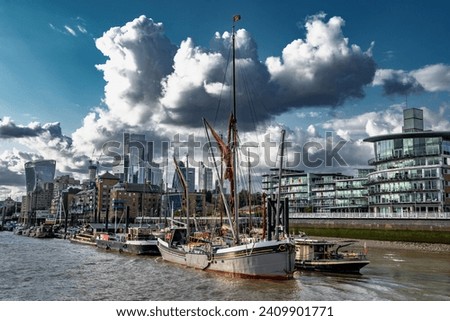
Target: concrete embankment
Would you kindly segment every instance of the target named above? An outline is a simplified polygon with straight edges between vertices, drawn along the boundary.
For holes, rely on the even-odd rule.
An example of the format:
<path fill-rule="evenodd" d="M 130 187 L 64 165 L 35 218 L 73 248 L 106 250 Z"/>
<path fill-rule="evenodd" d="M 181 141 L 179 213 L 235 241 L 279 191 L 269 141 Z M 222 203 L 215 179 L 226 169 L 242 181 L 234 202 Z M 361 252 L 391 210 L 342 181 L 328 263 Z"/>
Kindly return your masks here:
<path fill-rule="evenodd" d="M 322 218 L 318 219 L 304 218 L 299 219 L 290 219 L 290 225 L 309 227 L 336 228 L 368 229 L 393 230 L 410 230 L 433 231 L 450 231 L 450 220 L 440 219 L 333 219 Z"/>
<path fill-rule="evenodd" d="M 357 247 L 363 247 L 365 243 L 367 248 L 401 249 L 408 250 L 416 250 L 430 252 L 437 252 L 446 253 L 450 256 L 450 244 L 431 243 L 411 242 L 382 241 L 378 240 L 358 239 Z M 311 238 L 330 240 L 347 240 L 347 239 L 332 237 L 315 236 L 311 236 Z"/>

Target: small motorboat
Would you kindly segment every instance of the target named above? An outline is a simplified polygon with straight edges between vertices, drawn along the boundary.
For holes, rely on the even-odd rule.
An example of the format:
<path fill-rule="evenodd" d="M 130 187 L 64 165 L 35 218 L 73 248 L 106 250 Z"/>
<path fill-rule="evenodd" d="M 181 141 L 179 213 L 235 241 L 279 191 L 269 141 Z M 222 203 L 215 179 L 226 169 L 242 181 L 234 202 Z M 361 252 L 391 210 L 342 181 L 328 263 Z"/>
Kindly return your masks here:
<path fill-rule="evenodd" d="M 302 237 L 294 239 L 296 255 L 295 256 L 295 265 L 297 269 L 309 270 L 327 272 L 350 273 L 360 273 L 360 269 L 371 262 L 367 259 L 367 250 L 365 246 L 363 252 L 347 251 L 341 251 L 341 249 L 357 243 L 357 241 L 351 240 L 339 241 L 321 240 L 305 237 Z"/>

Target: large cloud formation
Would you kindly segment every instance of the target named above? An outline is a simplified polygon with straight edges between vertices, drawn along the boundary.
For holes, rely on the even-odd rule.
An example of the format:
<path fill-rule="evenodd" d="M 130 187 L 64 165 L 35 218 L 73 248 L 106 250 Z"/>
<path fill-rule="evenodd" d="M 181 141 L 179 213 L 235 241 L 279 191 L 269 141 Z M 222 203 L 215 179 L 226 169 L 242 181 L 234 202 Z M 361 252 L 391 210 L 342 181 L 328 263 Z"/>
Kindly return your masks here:
<path fill-rule="evenodd" d="M 237 115 L 242 125 L 256 120 L 250 112 L 253 108 L 245 98 L 248 91 L 254 92 L 257 104 L 263 102 L 264 107 L 256 121 L 263 122 L 292 108 L 308 106 L 338 106 L 349 98 L 360 98 L 364 96 L 363 87 L 371 83 L 375 72 L 375 63 L 371 56 L 370 50 L 364 52 L 356 45 L 350 46 L 341 29 L 345 21 L 335 16 L 325 23 L 323 14 L 309 18 L 306 23 L 306 40 L 298 39 L 287 45 L 280 57 L 268 57 L 264 63 L 258 59 L 256 44 L 246 30 L 238 30 L 236 34 L 236 55 L 239 72 L 237 76 L 238 102 L 241 112 Z M 191 38 L 183 42 L 174 59 L 174 72 L 163 80 L 165 90 L 161 98 L 164 108 L 170 111 L 170 118 L 165 120 L 189 126 L 195 125 L 195 119 L 214 114 L 220 89 L 227 93 L 232 86 L 230 74 L 222 81 L 227 64 L 230 47 L 230 34 L 226 32 L 221 35 L 216 33 L 212 46 L 217 51 L 207 51 L 195 46 Z"/>
<path fill-rule="evenodd" d="M 155 113 L 159 113 L 158 99 L 161 95 L 162 87 L 161 80 L 172 71 L 173 58 L 176 48 L 164 34 L 162 23 L 155 23 L 150 19 L 142 16 L 122 27 L 115 27 L 106 32 L 102 37 L 96 40 L 96 46 L 108 59 L 105 64 L 96 67 L 103 72 L 106 83 L 105 90 L 105 102 L 108 107 L 110 116 L 115 117 L 128 125 L 133 126 L 140 124 L 144 124 L 150 120 Z"/>
<path fill-rule="evenodd" d="M 343 36 L 342 31 L 344 20 L 339 17 L 333 17 L 327 22 L 323 22 L 324 15 L 319 15 L 310 18 L 306 23 L 307 36 L 305 40 L 296 40 L 289 44 L 284 50 L 281 58 L 271 57 L 266 60 L 266 64 L 271 75 L 271 82 L 277 85 L 278 90 L 277 101 L 281 101 L 282 107 L 281 112 L 290 107 L 315 106 L 336 106 L 340 105 L 349 98 L 360 98 L 364 97 L 363 87 L 372 82 L 376 67 L 370 49 L 364 53 L 357 45 L 349 45 L 348 39 Z"/>
<path fill-rule="evenodd" d="M 174 133 L 202 126 L 201 117 L 209 119 L 228 119 L 230 107 L 232 80 L 229 64 L 231 36 L 229 32 L 216 32 L 213 36 L 210 50 L 196 46 L 193 39 L 187 38 L 177 47 L 165 36 L 163 25 L 141 16 L 121 27 L 112 28 L 96 41 L 96 45 L 109 60 L 96 67 L 104 73 L 106 108 L 99 108 L 85 118 L 83 127 L 76 131 L 73 136 L 75 146 L 80 153 L 87 145 L 99 145 L 100 140 L 124 130 L 144 131 L 159 138 L 168 137 Z M 282 57 L 269 57 L 265 62 L 259 61 L 256 44 L 248 31 L 241 29 L 236 31 L 237 97 L 239 106 L 238 119 L 241 127 L 254 128 L 292 108 L 308 106 L 337 106 L 352 98 L 364 97 L 363 87 L 372 82 L 375 71 L 375 63 L 369 50 L 364 53 L 357 45 L 349 45 L 348 39 L 343 36 L 341 29 L 345 22 L 340 18 L 334 17 L 325 22 L 324 15 L 317 15 L 306 19 L 306 38 L 293 41 L 283 51 Z M 255 95 L 250 99 L 246 98 L 249 92 Z M 218 101 L 222 101 L 225 107 L 218 107 Z"/>

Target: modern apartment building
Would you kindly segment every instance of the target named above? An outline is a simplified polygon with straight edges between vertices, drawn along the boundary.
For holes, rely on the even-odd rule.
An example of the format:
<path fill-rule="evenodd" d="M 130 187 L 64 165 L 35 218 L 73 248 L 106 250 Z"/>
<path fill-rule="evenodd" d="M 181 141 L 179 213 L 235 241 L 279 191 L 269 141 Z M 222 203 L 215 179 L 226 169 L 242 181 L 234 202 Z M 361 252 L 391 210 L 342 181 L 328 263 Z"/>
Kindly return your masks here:
<path fill-rule="evenodd" d="M 287 198 L 289 203 L 289 208 L 291 213 L 317 212 L 329 212 L 335 208 L 336 192 L 336 181 L 339 179 L 347 179 L 352 177 L 338 173 L 310 173 L 300 170 L 294 170 L 286 169 L 282 171 L 281 180 L 281 186 L 280 193 L 282 199 Z M 278 169 L 272 168 L 269 174 L 262 175 L 262 190 L 270 197 L 275 198 L 278 192 L 279 176 Z"/>
<path fill-rule="evenodd" d="M 367 138 L 363 141 L 373 143 L 375 158 L 369 160 L 369 165 L 375 166 L 375 171 L 369 174 L 367 183 L 369 206 L 369 211 L 375 213 L 417 213 L 440 212 L 450 212 L 450 131 L 441 132 L 427 131 L 423 130 L 423 110 L 413 108 L 404 110 L 404 124 L 402 133 L 382 135 Z"/>
<path fill-rule="evenodd" d="M 342 212 L 340 213 L 356 212 L 361 213 L 368 212 L 368 191 L 367 186 L 368 176 L 374 169 L 357 169 L 357 176 L 335 180 L 336 191 L 335 196 L 335 206 L 330 210 L 333 212 Z"/>

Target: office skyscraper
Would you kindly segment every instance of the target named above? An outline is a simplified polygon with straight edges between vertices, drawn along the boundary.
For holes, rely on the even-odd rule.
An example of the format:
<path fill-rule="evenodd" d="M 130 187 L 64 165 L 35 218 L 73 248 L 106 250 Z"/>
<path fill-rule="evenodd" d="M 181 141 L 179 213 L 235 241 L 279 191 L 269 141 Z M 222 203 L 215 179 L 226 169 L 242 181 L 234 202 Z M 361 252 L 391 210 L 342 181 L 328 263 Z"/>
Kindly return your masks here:
<path fill-rule="evenodd" d="M 37 210 L 46 210 L 50 209 L 53 195 L 53 182 L 55 174 L 56 161 L 52 160 L 43 160 L 39 161 L 27 162 L 25 165 L 25 174 L 27 195 L 26 198 L 26 211 L 33 212 Z"/>
<path fill-rule="evenodd" d="M 200 192 L 212 191 L 213 181 L 213 173 L 212 169 L 205 166 L 203 162 L 200 162 L 200 165 L 198 175 L 198 188 Z"/>
<path fill-rule="evenodd" d="M 187 183 L 188 187 L 188 192 L 195 192 L 195 168 L 186 168 L 184 162 L 180 161 L 179 160 L 178 165 Z M 175 171 L 173 179 L 172 188 L 177 191 L 183 191 L 183 188 L 178 176 L 178 175 Z"/>
<path fill-rule="evenodd" d="M 26 188 L 27 192 L 35 192 L 38 188 L 42 188 L 45 183 L 52 183 L 54 179 L 55 174 L 56 162 L 55 160 L 43 160 L 39 161 L 34 161 L 25 163 L 25 168 Z"/>

